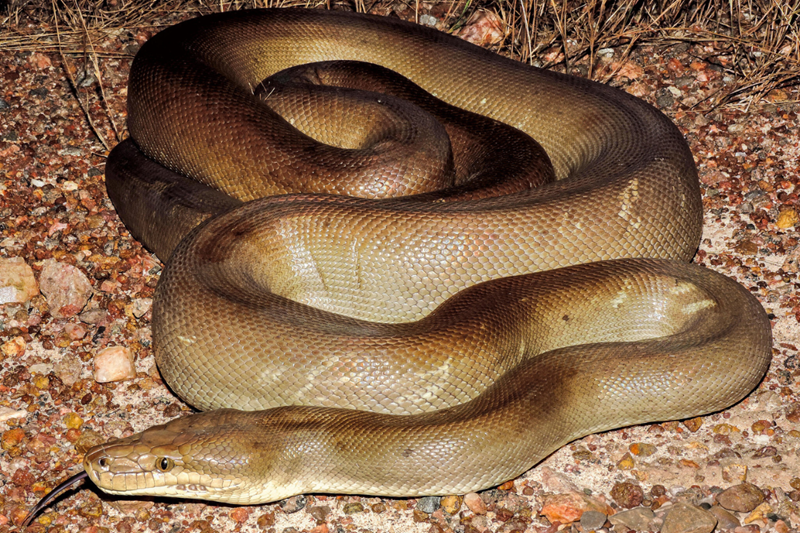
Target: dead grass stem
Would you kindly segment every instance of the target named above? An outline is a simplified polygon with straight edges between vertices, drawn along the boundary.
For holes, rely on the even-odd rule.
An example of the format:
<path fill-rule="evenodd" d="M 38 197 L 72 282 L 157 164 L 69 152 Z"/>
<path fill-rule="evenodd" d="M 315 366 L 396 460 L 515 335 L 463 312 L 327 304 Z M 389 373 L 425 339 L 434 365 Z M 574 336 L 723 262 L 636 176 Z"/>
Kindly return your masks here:
<path fill-rule="evenodd" d="M 452 29 L 459 27 L 478 9 L 493 9 L 509 26 L 508 37 L 503 44 L 504 51 L 524 61 L 546 67 L 560 66 L 566 70 L 582 61 L 589 77 L 607 81 L 616 73 L 597 70 L 598 51 L 617 48 L 622 63 L 636 46 L 710 43 L 707 55 L 697 58 L 724 68 L 734 81 L 726 89 L 704 102 L 715 106 L 756 102 L 774 91 L 800 85 L 800 0 L 443 0 L 449 3 L 445 24 Z M 417 0 L 53 0 L 29 0 L 11 0 L 4 13 L 0 13 L 0 50 L 18 51 L 23 50 L 57 51 L 65 56 L 83 54 L 90 57 L 100 81 L 98 59 L 110 55 L 92 46 L 110 31 L 153 25 L 171 15 L 191 15 L 245 8 L 294 6 L 340 8 L 368 11 L 375 7 L 390 7 L 402 2 L 409 4 L 418 20 L 423 5 Z"/>

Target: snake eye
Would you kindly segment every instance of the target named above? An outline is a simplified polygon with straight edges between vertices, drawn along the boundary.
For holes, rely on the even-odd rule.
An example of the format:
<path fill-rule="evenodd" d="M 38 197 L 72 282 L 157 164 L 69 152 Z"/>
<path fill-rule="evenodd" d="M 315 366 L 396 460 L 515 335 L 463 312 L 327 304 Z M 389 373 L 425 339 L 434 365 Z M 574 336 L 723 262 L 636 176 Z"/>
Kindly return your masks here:
<path fill-rule="evenodd" d="M 160 471 L 165 472 L 169 471 L 174 465 L 173 460 L 165 457 L 161 457 L 156 460 L 156 466 Z"/>

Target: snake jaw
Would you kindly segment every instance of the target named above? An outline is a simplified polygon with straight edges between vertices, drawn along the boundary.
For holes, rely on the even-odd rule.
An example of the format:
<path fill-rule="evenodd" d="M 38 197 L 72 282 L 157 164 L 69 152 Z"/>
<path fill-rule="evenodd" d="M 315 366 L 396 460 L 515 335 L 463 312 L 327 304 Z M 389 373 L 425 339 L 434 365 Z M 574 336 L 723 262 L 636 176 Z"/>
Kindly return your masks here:
<path fill-rule="evenodd" d="M 83 463 L 87 474 L 94 484 L 108 494 L 162 496 L 168 496 L 228 502 L 237 500 L 234 495 L 240 490 L 242 484 L 236 478 L 225 479 L 187 469 L 184 459 L 177 454 L 137 453 L 136 446 L 130 446 L 126 439 L 92 448 L 85 456 Z"/>

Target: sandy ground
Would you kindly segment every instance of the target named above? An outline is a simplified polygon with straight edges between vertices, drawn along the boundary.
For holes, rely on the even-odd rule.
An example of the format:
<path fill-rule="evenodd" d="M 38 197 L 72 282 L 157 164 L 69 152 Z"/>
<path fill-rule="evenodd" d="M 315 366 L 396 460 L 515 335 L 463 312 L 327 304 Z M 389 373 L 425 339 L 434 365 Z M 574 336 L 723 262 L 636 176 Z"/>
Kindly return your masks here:
<path fill-rule="evenodd" d="M 701 499 L 744 479 L 759 486 L 772 501 L 800 486 L 800 362 L 797 355 L 800 313 L 800 252 L 796 230 L 800 173 L 797 90 L 776 91 L 761 103 L 732 105 L 709 111 L 705 100 L 733 82 L 725 62 L 713 45 L 645 46 L 620 65 L 619 52 L 600 54 L 599 73 L 617 71 L 611 83 L 656 105 L 680 126 L 694 152 L 704 192 L 705 224 L 702 246 L 695 261 L 736 279 L 758 297 L 772 320 L 774 338 L 773 361 L 766 379 L 750 397 L 727 411 L 691 421 L 630 428 L 588 437 L 564 447 L 505 488 L 515 495 L 512 521 L 499 510 L 509 499 L 506 490 L 487 495 L 490 511 L 479 521 L 465 505 L 452 512 L 425 513 L 415 499 L 385 500 L 352 496 L 309 496 L 304 509 L 290 513 L 295 502 L 240 508 L 190 502 L 119 499 L 85 488 L 48 509 L 32 531 L 257 531 L 432 531 L 497 530 L 547 528 L 548 522 L 538 515 L 545 493 L 579 491 L 613 502 L 609 491 L 626 480 L 644 488 L 646 505 L 655 501 L 651 488 L 663 484 L 667 501 L 695 491 Z M 78 268 L 88 279 L 92 294 L 85 310 L 68 310 L 58 319 L 47 298 L 38 294 L 27 304 L 10 303 L 0 307 L 0 435 L 0 532 L 18 523 L 28 507 L 68 475 L 79 471 L 82 451 L 94 443 L 138 431 L 189 411 L 160 381 L 150 348 L 149 306 L 161 264 L 128 235 L 106 195 L 103 180 L 105 154 L 124 136 L 126 80 L 133 53 L 156 29 L 147 27 L 111 31 L 94 41 L 104 98 L 82 54 L 61 55 L 45 48 L 0 51 L 0 259 L 22 258 L 39 280 L 49 258 Z M 93 361 L 98 351 L 117 346 L 129 348 L 135 357 L 136 378 L 102 385 L 94 381 Z M 91 126 L 76 97 L 74 83 L 92 121 Z M 776 523 L 766 519 L 753 523 L 765 531 Z"/>

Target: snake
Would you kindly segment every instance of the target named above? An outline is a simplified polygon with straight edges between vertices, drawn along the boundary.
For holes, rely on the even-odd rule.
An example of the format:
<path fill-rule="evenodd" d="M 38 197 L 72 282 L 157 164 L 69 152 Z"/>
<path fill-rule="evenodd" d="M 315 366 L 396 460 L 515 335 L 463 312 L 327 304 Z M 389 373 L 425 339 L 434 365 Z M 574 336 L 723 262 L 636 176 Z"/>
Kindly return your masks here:
<path fill-rule="evenodd" d="M 492 487 L 521 475 L 563 445 L 589 434 L 631 425 L 693 417 L 724 409 L 744 398 L 763 379 L 771 358 L 771 323 L 757 299 L 736 281 L 690 262 L 698 247 L 702 229 L 701 195 L 694 159 L 678 127 L 651 105 L 611 86 L 523 64 L 431 28 L 390 18 L 338 11 L 268 8 L 201 16 L 161 31 L 142 46 L 132 64 L 128 93 L 130 139 L 113 149 L 106 167 L 107 191 L 129 231 L 166 263 L 154 296 L 152 326 L 154 353 L 162 376 L 179 398 L 202 411 L 93 448 L 84 455 L 82 475 L 109 494 L 167 496 L 242 504 L 266 503 L 306 492 L 408 497 L 467 493 Z M 321 112 L 309 87 L 324 84 L 339 108 Z M 424 135 L 442 129 L 452 138 L 443 148 Z M 438 177 L 407 180 L 423 166 L 434 167 Z M 388 169 L 373 171 L 377 159 L 390 160 Z M 375 85 L 390 87 L 388 96 L 371 92 Z M 410 93 L 412 104 L 395 103 Z"/>

